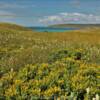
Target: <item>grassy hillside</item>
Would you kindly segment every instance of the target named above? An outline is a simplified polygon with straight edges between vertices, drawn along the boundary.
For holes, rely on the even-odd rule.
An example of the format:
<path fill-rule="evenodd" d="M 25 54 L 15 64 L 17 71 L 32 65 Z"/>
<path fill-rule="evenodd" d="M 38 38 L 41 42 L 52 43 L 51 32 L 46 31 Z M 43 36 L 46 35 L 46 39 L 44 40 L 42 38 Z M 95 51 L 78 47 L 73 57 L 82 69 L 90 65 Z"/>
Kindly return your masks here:
<path fill-rule="evenodd" d="M 53 25 L 50 25 L 50 27 L 59 27 L 57 28 L 62 27 L 77 28 L 81 28 L 94 27 L 100 27 L 100 24 L 57 24 Z"/>
<path fill-rule="evenodd" d="M 100 95 L 100 40 L 100 28 L 95 27 L 91 29 L 90 28 L 79 30 L 72 31 L 68 32 L 63 32 L 59 33 L 53 32 L 52 33 L 48 32 L 34 32 L 25 28 L 21 26 L 9 24 L 0 24 L 0 100 L 36 100 L 40 99 L 55 100 L 53 99 L 65 100 L 66 98 L 69 100 L 90 100 L 93 98 L 98 98 L 98 95 Z"/>
<path fill-rule="evenodd" d="M 17 30 L 24 31 L 28 31 L 29 29 L 25 27 L 19 25 L 7 23 L 0 23 L 0 31 L 2 28 L 2 30 L 6 29 L 4 30 Z"/>

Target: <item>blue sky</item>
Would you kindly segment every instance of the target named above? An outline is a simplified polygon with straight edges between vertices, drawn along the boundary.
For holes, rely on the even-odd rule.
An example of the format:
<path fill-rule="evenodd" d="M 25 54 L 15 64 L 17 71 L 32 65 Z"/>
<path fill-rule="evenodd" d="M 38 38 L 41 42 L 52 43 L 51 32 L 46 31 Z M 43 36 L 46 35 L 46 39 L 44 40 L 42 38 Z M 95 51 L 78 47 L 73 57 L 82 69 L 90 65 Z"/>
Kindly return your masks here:
<path fill-rule="evenodd" d="M 89 23 L 93 24 L 98 23 L 96 24 L 100 23 L 100 0 L 0 0 L 0 22 L 9 22 L 18 24 L 26 26 L 37 26 L 44 25 L 55 24 L 72 23 L 82 23 L 84 24 Z"/>

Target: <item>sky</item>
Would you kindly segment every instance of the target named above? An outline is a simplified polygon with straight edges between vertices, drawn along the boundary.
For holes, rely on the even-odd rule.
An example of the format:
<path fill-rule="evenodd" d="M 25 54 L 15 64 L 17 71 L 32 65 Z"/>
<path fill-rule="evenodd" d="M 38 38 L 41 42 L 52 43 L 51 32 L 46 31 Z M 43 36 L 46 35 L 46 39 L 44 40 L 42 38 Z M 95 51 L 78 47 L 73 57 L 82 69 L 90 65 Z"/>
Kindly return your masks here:
<path fill-rule="evenodd" d="M 77 24 L 100 24 L 100 0 L 0 0 L 0 22 L 6 22 L 15 23 L 20 25 L 29 26 L 46 26 L 52 24 L 68 24 L 72 23 Z"/>

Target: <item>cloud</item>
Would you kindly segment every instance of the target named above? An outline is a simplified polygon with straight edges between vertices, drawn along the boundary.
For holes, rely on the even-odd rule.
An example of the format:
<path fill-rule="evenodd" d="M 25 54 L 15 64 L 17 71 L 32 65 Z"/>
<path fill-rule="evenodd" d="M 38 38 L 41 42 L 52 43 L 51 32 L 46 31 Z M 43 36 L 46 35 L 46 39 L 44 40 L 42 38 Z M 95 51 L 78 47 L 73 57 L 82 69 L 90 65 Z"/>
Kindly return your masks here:
<path fill-rule="evenodd" d="M 0 21 L 2 17 L 4 19 L 5 18 L 9 19 L 10 18 L 26 18 L 24 19 L 29 18 L 31 18 L 27 15 L 23 15 L 14 13 L 8 11 L 0 10 Z"/>
<path fill-rule="evenodd" d="M 79 0 L 71 0 L 70 3 L 73 7 L 79 8 L 81 3 L 81 1 Z"/>
<path fill-rule="evenodd" d="M 12 3 L 10 3 L 0 2 L 0 8 L 5 9 L 9 8 L 7 9 L 12 8 L 24 8 L 31 7 L 35 7 L 37 5 L 31 4 L 32 5 L 24 4 Z"/>
<path fill-rule="evenodd" d="M 16 15 L 10 12 L 4 11 L 0 11 L 0 18 L 3 17 L 1 18 L 8 17 L 16 17 Z"/>
<path fill-rule="evenodd" d="M 45 24 L 53 24 L 68 23 L 84 23 L 82 24 L 90 23 L 91 24 L 100 23 L 100 16 L 98 15 L 88 14 L 73 12 L 75 13 L 60 13 L 56 15 L 48 16 L 44 16 L 43 18 L 39 19 L 39 22 Z"/>
<path fill-rule="evenodd" d="M 59 16 L 55 15 L 53 16 L 49 16 L 42 18 L 44 19 L 39 19 L 39 22 L 47 23 L 50 22 L 56 22 L 60 21 L 58 22 L 62 21 L 62 18 Z"/>
<path fill-rule="evenodd" d="M 33 23 L 34 21 L 34 19 L 30 17 L 26 16 L 21 16 L 17 14 L 7 11 L 1 11 L 0 9 L 0 22 L 3 22 L 14 23 L 22 25 L 29 25 Z"/>

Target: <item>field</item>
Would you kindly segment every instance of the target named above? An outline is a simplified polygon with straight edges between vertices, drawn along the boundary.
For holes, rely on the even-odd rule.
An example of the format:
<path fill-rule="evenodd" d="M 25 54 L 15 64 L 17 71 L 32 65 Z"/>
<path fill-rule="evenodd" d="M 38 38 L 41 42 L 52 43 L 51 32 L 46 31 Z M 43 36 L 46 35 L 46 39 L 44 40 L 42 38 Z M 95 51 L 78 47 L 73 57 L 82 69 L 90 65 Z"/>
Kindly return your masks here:
<path fill-rule="evenodd" d="M 21 26 L 9 24 L 5 24 L 1 23 L 0 26 L 0 100 L 57 100 L 92 100 L 92 98 L 96 98 L 96 100 L 99 100 L 100 90 L 100 27 L 93 26 L 89 27 L 89 26 L 83 29 L 79 30 L 63 32 L 59 33 L 53 32 L 52 33 L 48 32 L 36 32 Z"/>

